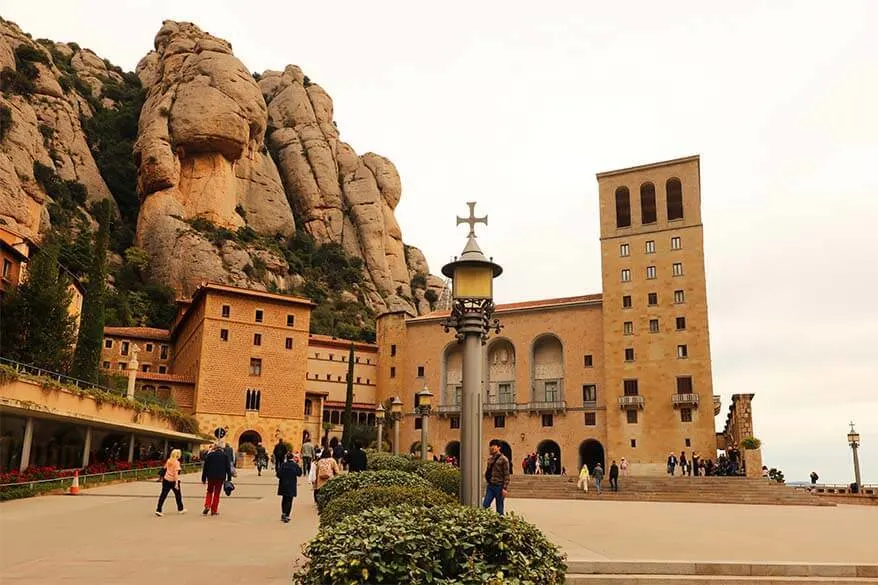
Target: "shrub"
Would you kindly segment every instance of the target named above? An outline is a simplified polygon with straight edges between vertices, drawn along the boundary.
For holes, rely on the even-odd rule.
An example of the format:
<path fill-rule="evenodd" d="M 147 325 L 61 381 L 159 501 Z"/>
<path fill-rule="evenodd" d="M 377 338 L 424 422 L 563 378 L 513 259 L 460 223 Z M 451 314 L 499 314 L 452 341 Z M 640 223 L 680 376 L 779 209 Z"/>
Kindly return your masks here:
<path fill-rule="evenodd" d="M 411 473 L 389 470 L 382 470 L 378 471 L 368 471 L 343 474 L 330 479 L 319 491 L 317 495 L 318 508 L 322 511 L 324 507 L 335 498 L 352 491 L 370 487 L 382 486 L 387 487 L 396 486 L 430 488 L 430 484 L 424 479 Z"/>
<path fill-rule="evenodd" d="M 761 442 L 758 438 L 750 436 L 751 437 L 746 437 L 741 440 L 740 445 L 742 448 L 752 450 L 759 449 L 761 446 Z"/>
<path fill-rule="evenodd" d="M 460 470 L 448 465 L 436 464 L 436 468 L 432 466 L 421 468 L 426 470 L 422 476 L 437 489 L 455 498 L 459 497 L 461 480 Z"/>
<path fill-rule="evenodd" d="M 239 452 L 251 455 L 254 455 L 256 452 L 256 447 L 250 442 L 241 442 L 238 448 Z"/>
<path fill-rule="evenodd" d="M 455 504 L 456 500 L 444 493 L 432 488 L 414 487 L 383 487 L 379 486 L 366 488 L 349 493 L 343 498 L 337 498 L 328 503 L 320 515 L 320 522 L 322 527 L 336 524 L 348 517 L 376 507 L 387 507 L 403 504 L 429 507 L 443 505 Z"/>
<path fill-rule="evenodd" d="M 419 288 L 426 289 L 427 285 L 426 275 L 420 273 L 412 277 L 410 284 L 412 289 Z"/>
<path fill-rule="evenodd" d="M 485 584 L 527 583 L 551 585 L 563 583 L 566 571 L 565 556 L 534 526 L 515 516 L 500 516 L 490 511 L 459 506 L 426 507 L 402 505 L 388 508 L 374 508 L 346 518 L 337 524 L 323 529 L 303 549 L 310 562 L 293 575 L 292 583 L 302 585 L 315 585 L 325 583 L 400 583 Z"/>
<path fill-rule="evenodd" d="M 4 67 L 0 74 L 0 89 L 5 92 L 7 91 L 16 94 L 24 96 L 30 95 L 36 90 L 36 86 L 32 79 L 28 77 L 25 73 L 13 69 L 9 67 Z"/>
<path fill-rule="evenodd" d="M 0 142 L 2 142 L 11 128 L 13 123 L 11 109 L 4 105 L 0 105 Z"/>
<path fill-rule="evenodd" d="M 416 461 L 409 457 L 396 455 L 386 452 L 378 452 L 369 450 L 367 454 L 368 469 L 372 471 L 387 470 L 403 471 L 405 472 L 414 473 L 418 467 Z"/>

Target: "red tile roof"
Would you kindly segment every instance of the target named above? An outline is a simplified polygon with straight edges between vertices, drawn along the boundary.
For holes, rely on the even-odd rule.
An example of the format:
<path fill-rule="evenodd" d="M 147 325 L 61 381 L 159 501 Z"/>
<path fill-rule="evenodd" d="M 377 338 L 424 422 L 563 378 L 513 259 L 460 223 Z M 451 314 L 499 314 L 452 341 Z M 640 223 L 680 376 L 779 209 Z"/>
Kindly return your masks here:
<path fill-rule="evenodd" d="M 194 384 L 194 380 L 190 377 L 181 375 L 171 374 L 165 374 L 154 372 L 148 372 L 138 371 L 136 378 L 142 380 L 173 382 L 177 383 Z"/>
<path fill-rule="evenodd" d="M 352 403 L 352 408 L 362 410 L 373 410 L 376 408 L 376 404 L 358 403 Z M 330 401 L 326 400 L 322 403 L 324 407 L 345 408 L 345 401 Z"/>
<path fill-rule="evenodd" d="M 602 294 L 598 293 L 596 294 L 582 295 L 569 297 L 565 297 L 508 303 L 496 305 L 495 312 L 501 312 L 534 308 L 548 308 L 573 304 L 592 302 L 600 302 L 602 299 Z M 448 316 L 450 311 L 434 311 L 411 320 L 432 319 Z"/>
<path fill-rule="evenodd" d="M 145 327 L 105 327 L 104 330 L 105 335 L 158 340 L 170 340 L 170 332 L 164 329 Z"/>
<path fill-rule="evenodd" d="M 330 345 L 343 348 L 350 348 L 351 340 L 324 335 L 316 334 L 309 334 L 309 345 L 313 342 L 320 344 Z M 354 341 L 355 348 L 368 350 L 377 351 L 377 345 L 358 341 Z"/>

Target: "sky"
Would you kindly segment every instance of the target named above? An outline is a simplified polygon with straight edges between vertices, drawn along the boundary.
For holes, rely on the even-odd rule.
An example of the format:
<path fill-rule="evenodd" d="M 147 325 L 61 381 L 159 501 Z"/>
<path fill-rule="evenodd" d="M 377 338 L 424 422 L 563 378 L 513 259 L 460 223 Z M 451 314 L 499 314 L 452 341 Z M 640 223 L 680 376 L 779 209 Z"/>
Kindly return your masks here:
<path fill-rule="evenodd" d="M 596 172 L 700 153 L 714 391 L 724 398 L 716 424 L 721 429 L 733 393 L 754 393 L 754 432 L 762 439 L 765 464 L 783 469 L 788 481 L 805 480 L 812 469 L 826 482 L 853 482 L 847 423 L 854 419 L 862 436 L 861 461 L 864 482 L 878 483 L 878 264 L 873 257 L 878 245 L 878 49 L 878 1 L 741 1 L 730 4 L 698 1 L 559 2 L 270 2 L 90 0 L 87 10 L 77 3 L 43 0 L 0 0 L 0 14 L 35 36 L 80 43 L 130 71 L 149 49 L 163 19 L 188 20 L 232 43 L 236 54 L 252 72 L 297 64 L 333 97 L 340 134 L 360 154 L 371 151 L 391 158 L 402 176 L 403 197 L 396 213 L 406 241 L 423 249 L 434 273 L 463 247 L 465 231 L 453 224 L 473 199 L 491 223 L 480 231 L 480 245 L 505 268 L 495 287 L 498 302 L 584 294 L 601 291 Z"/>

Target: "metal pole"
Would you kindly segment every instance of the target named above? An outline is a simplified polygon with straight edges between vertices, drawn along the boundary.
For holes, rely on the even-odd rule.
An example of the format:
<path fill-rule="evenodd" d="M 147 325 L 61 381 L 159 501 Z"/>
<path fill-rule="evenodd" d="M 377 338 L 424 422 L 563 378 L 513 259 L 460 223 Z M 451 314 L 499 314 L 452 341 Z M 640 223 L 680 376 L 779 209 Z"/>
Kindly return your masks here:
<path fill-rule="evenodd" d="M 380 452 L 382 451 L 383 435 L 382 430 L 383 432 L 383 425 L 380 419 L 377 424 L 377 451 Z"/>
<path fill-rule="evenodd" d="M 428 415 L 424 414 L 422 417 L 421 440 L 421 456 L 422 460 L 427 460 L 428 454 Z"/>
<path fill-rule="evenodd" d="M 861 481 L 860 467 L 859 463 L 858 454 L 858 447 L 857 443 L 852 445 L 854 467 L 855 475 L 855 480 L 858 488 L 862 486 Z"/>
<path fill-rule="evenodd" d="M 393 424 L 394 439 L 393 450 L 394 455 L 399 455 L 400 451 L 399 446 L 400 439 L 399 422 L 399 415 L 394 415 Z"/>
<path fill-rule="evenodd" d="M 471 507 L 479 507 L 481 456 L 481 438 L 480 427 L 482 363 L 482 345 L 481 316 L 475 316 L 479 329 L 464 327 L 465 342 L 463 361 L 463 394 L 461 420 L 461 468 L 462 478 L 461 503 Z"/>

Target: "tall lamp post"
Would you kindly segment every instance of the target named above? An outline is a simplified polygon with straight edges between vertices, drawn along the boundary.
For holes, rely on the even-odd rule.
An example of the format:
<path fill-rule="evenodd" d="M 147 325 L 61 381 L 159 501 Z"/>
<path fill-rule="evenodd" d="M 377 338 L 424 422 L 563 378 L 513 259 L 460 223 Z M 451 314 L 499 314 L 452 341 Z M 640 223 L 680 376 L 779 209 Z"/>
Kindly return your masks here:
<path fill-rule="evenodd" d="M 461 451 L 460 456 L 461 478 L 460 500 L 462 504 L 473 507 L 479 507 L 481 466 L 482 380 L 483 346 L 490 330 L 500 331 L 501 326 L 498 320 L 492 318 L 494 310 L 493 295 L 493 279 L 502 274 L 502 268 L 484 256 L 476 241 L 475 224 L 480 223 L 487 225 L 487 216 L 479 218 L 474 215 L 475 202 L 468 202 L 469 218 L 457 218 L 457 225 L 464 223 L 469 225 L 467 241 L 461 256 L 442 268 L 443 275 L 452 279 L 452 290 L 453 304 L 450 316 L 441 323 L 445 330 L 455 329 L 457 341 L 464 343 L 463 368 L 463 383 L 461 419 Z"/>
<path fill-rule="evenodd" d="M 849 444 L 852 450 L 855 476 L 855 480 L 858 492 L 861 485 L 861 478 L 858 454 L 858 450 L 860 443 L 860 435 L 855 430 L 853 421 L 850 424 L 851 429 L 847 436 Z"/>
<path fill-rule="evenodd" d="M 393 452 L 395 455 L 399 455 L 400 451 L 399 447 L 400 439 L 399 423 L 402 415 L 402 402 L 398 396 L 395 396 L 391 403 L 391 417 L 393 424 L 394 439 Z"/>
<path fill-rule="evenodd" d="M 421 458 L 426 461 L 428 454 L 428 421 L 431 410 L 431 400 L 433 395 L 425 385 L 423 389 L 417 393 L 419 407 L 419 413 L 422 419 L 421 436 Z"/>
<path fill-rule="evenodd" d="M 385 419 L 385 409 L 380 402 L 376 408 L 377 437 L 377 448 L 378 452 L 381 452 L 383 447 L 383 434 L 382 432 Z"/>

